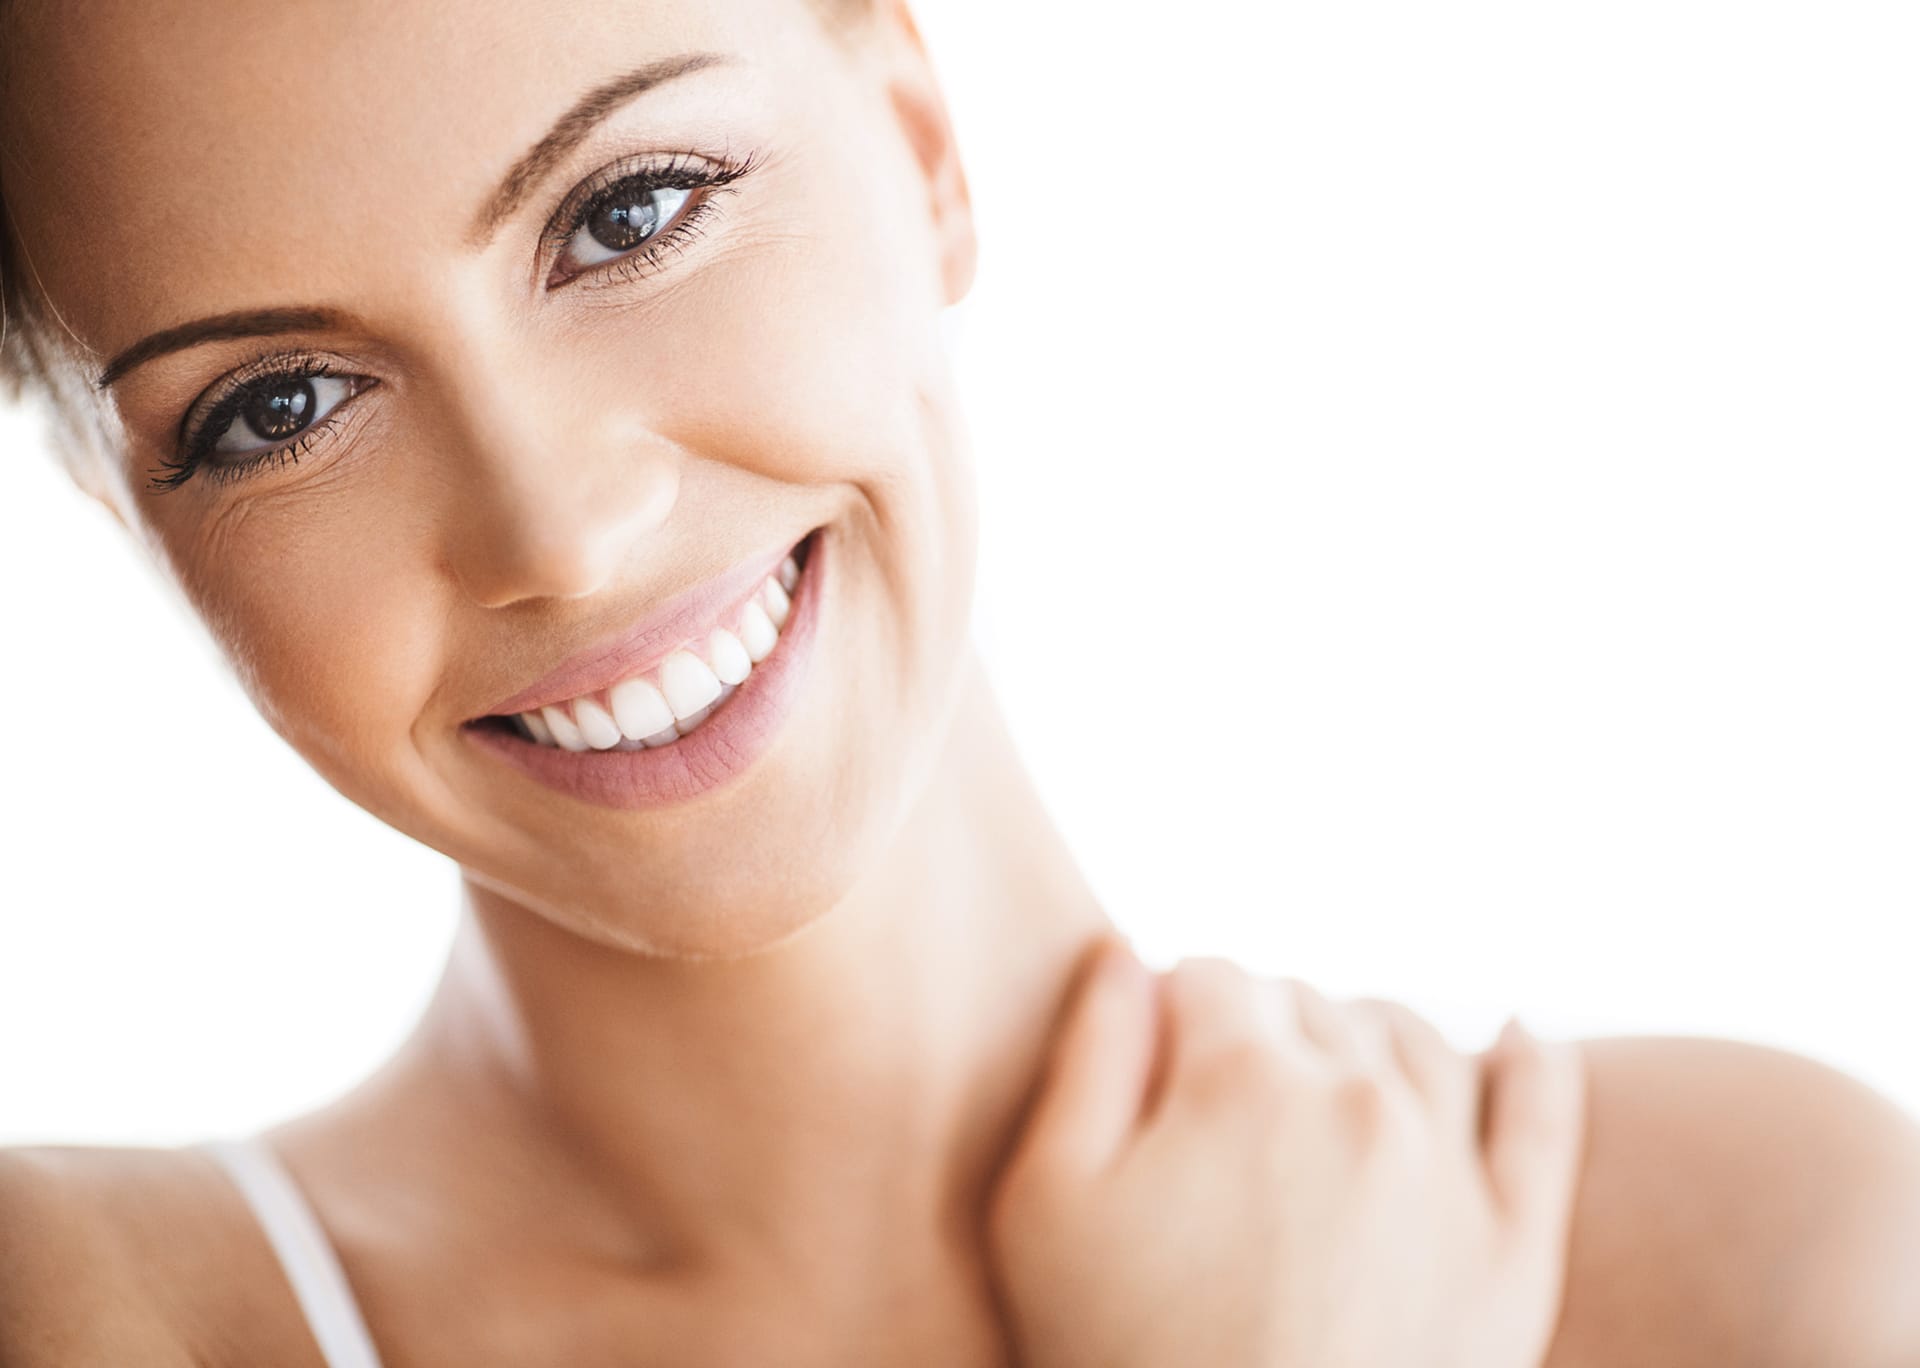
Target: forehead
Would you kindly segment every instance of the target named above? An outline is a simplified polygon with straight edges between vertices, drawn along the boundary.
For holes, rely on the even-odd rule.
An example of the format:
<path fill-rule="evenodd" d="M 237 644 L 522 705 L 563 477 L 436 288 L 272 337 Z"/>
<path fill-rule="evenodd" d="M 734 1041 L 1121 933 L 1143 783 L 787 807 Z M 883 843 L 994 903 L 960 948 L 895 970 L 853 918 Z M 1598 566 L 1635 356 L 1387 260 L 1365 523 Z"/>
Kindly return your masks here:
<path fill-rule="evenodd" d="M 40 284 L 74 335 L 98 353 L 189 316 L 331 295 L 376 267 L 381 243 L 458 239 L 506 169 L 586 90 L 624 71 L 685 52 L 714 51 L 763 67 L 806 15 L 792 0 L 457 0 L 34 0 L 9 7 L 0 154 L 9 207 Z M 690 89 L 716 79 L 701 73 L 646 97 L 649 108 L 675 101 L 675 132 L 715 119 L 715 102 Z"/>

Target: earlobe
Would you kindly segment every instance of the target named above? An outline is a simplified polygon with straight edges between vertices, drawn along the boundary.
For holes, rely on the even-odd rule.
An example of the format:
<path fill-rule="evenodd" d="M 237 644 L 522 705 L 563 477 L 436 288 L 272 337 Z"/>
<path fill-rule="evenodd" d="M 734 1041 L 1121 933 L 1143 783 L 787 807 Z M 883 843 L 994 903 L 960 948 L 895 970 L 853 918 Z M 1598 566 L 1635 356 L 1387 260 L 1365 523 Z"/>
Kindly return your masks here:
<path fill-rule="evenodd" d="M 905 0 L 884 0 L 884 22 L 890 29 L 888 46 L 894 54 L 888 78 L 888 95 L 928 187 L 930 211 L 939 241 L 946 304 L 957 304 L 970 290 L 977 262 L 977 240 L 969 191 L 946 104 L 935 80 L 925 46 Z"/>

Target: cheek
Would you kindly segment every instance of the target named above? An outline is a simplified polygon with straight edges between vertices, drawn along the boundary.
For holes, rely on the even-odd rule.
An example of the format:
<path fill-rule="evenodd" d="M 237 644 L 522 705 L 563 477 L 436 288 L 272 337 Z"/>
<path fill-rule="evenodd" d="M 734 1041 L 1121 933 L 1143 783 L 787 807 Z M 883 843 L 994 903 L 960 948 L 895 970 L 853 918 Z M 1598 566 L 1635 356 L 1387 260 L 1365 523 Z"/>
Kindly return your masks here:
<path fill-rule="evenodd" d="M 778 184 L 764 187 L 762 204 L 712 233 L 710 256 L 652 310 L 610 315 L 599 328 L 594 402 L 646 405 L 646 420 L 686 451 L 735 465 L 782 483 L 839 486 L 857 495 L 885 536 L 867 552 L 884 559 L 916 552 L 948 564 L 972 536 L 971 485 L 939 333 L 940 279 L 928 225 L 905 193 L 852 195 L 846 187 L 896 185 L 898 178 L 845 166 L 783 165 Z"/>
<path fill-rule="evenodd" d="M 930 708 L 963 642 L 972 581 L 973 496 L 937 333 L 937 279 L 925 228 L 899 203 L 850 204 L 825 192 L 798 207 L 791 232 L 742 219 L 695 271 L 643 307 L 608 304 L 542 344 L 562 365 L 536 367 L 549 391 L 526 399 L 554 410 L 627 411 L 690 454 L 765 478 L 771 486 L 815 486 L 844 493 L 849 621 L 868 624 L 848 646 L 894 656 L 891 670 L 875 658 L 842 685 L 875 716 L 917 694 L 914 712 Z M 461 612 L 458 589 L 434 562 L 433 496 L 369 478 L 365 449 L 275 495 L 241 493 L 200 528 L 161 536 L 172 565 L 268 722 L 341 792 L 384 817 L 416 780 L 421 756 L 408 737 L 452 669 L 445 626 Z M 388 477 L 413 434 L 366 435 Z M 867 629 L 890 623 L 889 644 Z"/>
<path fill-rule="evenodd" d="M 717 454 L 789 483 L 857 483 L 900 479 L 917 458 L 913 397 L 926 384 L 931 357 L 912 320 L 886 294 L 887 279 L 857 273 L 829 245 L 800 241 L 761 250 L 751 262 L 719 263 L 687 297 L 677 300 L 667 341 L 647 345 L 643 373 L 658 401 L 657 423 L 692 452 Z"/>
<path fill-rule="evenodd" d="M 602 392 L 615 392 L 641 378 L 657 422 L 691 451 L 717 454 L 787 482 L 870 485 L 931 481 L 920 399 L 943 382 L 944 358 L 938 346 L 939 275 L 929 221 L 914 199 L 917 174 L 897 146 L 877 134 L 870 121 L 836 108 L 809 111 L 804 131 L 791 131 L 755 183 L 724 205 L 702 244 L 706 249 L 682 281 L 663 276 L 666 288 L 653 305 L 609 312 L 596 327 L 614 364 L 602 371 Z"/>
<path fill-rule="evenodd" d="M 675 311 L 671 341 L 648 364 L 664 400 L 653 421 L 684 450 L 746 468 L 779 483 L 835 487 L 848 494 L 847 526 L 874 599 L 863 606 L 894 624 L 910 657 L 941 650 L 962 630 L 970 593 L 974 528 L 971 478 L 937 328 L 938 314 L 924 287 L 923 262 L 901 252 L 911 233 L 874 233 L 760 244 L 748 260 L 720 263 Z"/>
<path fill-rule="evenodd" d="M 344 478 L 334 490 L 324 474 L 284 499 L 241 497 L 193 534 L 163 537 L 183 589 L 236 669 L 243 687 L 269 724 L 339 789 L 377 811 L 385 809 L 381 789 L 418 761 L 406 739 L 442 672 L 440 624 L 445 621 L 445 598 L 419 551 L 433 542 L 422 531 L 373 517 Z"/>

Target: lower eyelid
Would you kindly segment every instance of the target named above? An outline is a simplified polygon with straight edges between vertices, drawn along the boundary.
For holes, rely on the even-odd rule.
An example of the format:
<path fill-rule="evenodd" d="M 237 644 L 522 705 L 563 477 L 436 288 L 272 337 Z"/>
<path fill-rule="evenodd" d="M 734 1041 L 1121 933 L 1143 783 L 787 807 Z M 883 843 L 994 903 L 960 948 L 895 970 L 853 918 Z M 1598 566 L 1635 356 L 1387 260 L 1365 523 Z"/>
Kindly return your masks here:
<path fill-rule="evenodd" d="M 699 228 L 719 210 L 719 198 L 737 188 L 732 182 L 699 187 L 700 195 L 669 227 L 631 251 L 548 283 L 549 290 L 579 283 L 584 288 L 612 285 L 662 269 L 656 259 L 665 251 L 684 252 L 686 245 L 682 240 L 690 234 L 697 238 Z M 338 427 L 357 418 L 365 394 L 381 383 L 364 376 L 352 376 L 353 390 L 322 419 L 280 445 L 235 454 L 236 459 L 223 463 L 212 461 L 213 447 L 195 460 L 192 475 L 206 474 L 217 483 L 228 483 L 258 472 L 261 467 L 285 463 L 288 452 L 304 443 L 300 455 L 317 440 L 334 441 Z M 162 469 L 177 470 L 178 466 L 167 462 Z"/>
<path fill-rule="evenodd" d="M 304 429 L 281 442 L 272 441 L 246 449 L 225 450 L 224 454 L 243 459 L 248 455 L 271 451 L 303 436 L 312 429 L 328 421 L 333 413 L 353 401 L 366 386 L 360 377 L 330 372 L 316 372 L 305 377 L 314 383 L 316 390 L 324 383 L 327 387 L 344 386 L 345 392 L 338 395 L 328 407 Z M 235 425 L 245 425 L 245 418 L 237 412 L 209 450 L 209 454 L 223 451 L 219 444 Z"/>
<path fill-rule="evenodd" d="M 685 250 L 679 239 L 700 226 L 712 215 L 719 211 L 718 198 L 736 188 L 730 184 L 705 188 L 700 198 L 687 208 L 671 226 L 631 251 L 599 263 L 595 263 L 555 280 L 550 273 L 548 289 L 571 288 L 591 288 L 622 283 L 637 274 L 650 274 L 660 268 L 653 259 L 665 250 Z"/>
<path fill-rule="evenodd" d="M 353 393 L 334 407 L 327 416 L 280 444 L 239 455 L 233 460 L 222 462 L 214 460 L 211 451 L 199 458 L 186 478 L 161 487 L 151 480 L 148 489 L 157 494 L 204 478 L 212 485 L 223 486 L 272 471 L 282 465 L 301 461 L 316 445 L 330 445 L 347 437 L 343 430 L 364 420 L 363 400 L 368 392 L 380 388 L 380 382 L 366 377 L 353 377 L 356 387 Z M 166 462 L 160 470 L 177 473 L 178 466 Z"/>

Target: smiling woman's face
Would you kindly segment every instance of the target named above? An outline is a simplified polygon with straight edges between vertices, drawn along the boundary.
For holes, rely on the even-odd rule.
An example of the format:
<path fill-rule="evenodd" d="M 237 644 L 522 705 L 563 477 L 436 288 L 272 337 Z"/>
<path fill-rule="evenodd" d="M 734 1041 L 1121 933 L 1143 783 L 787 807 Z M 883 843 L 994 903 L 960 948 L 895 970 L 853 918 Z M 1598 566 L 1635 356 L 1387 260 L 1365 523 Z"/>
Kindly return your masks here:
<path fill-rule="evenodd" d="M 973 233 L 942 110 L 911 31 L 887 16 L 843 42 L 800 0 L 277 3 L 234 8 L 204 0 L 61 4 L 10 5 L 4 117 L 5 193 L 58 363 L 94 412 L 100 463 L 87 477 L 181 584 L 272 726 L 350 799 L 557 921 L 609 941 L 671 953 L 738 953 L 777 938 L 826 908 L 901 820 L 939 745 L 963 675 L 973 558 L 973 509 L 936 321 L 971 278 Z M 730 674 L 713 628 L 752 638 L 765 572 L 815 528 L 784 630 L 725 701 L 676 743 L 576 753 L 527 739 L 494 712 L 547 704 L 591 732 L 583 693 L 629 719 L 649 717 L 648 681 L 684 712 L 711 687 L 658 668 L 676 645 Z"/>

